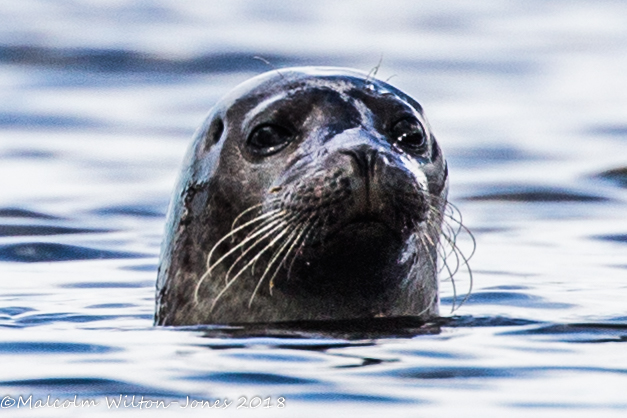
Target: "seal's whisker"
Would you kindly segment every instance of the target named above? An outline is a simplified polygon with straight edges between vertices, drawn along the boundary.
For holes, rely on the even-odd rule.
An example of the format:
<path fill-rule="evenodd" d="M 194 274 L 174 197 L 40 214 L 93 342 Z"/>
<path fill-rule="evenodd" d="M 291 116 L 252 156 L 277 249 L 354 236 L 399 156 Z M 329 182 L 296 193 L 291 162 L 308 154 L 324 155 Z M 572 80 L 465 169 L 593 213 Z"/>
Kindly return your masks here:
<path fill-rule="evenodd" d="M 432 299 L 425 308 L 416 315 L 416 316 L 420 316 L 429 311 L 438 301 L 437 295 L 436 297 L 432 298 Z"/>
<path fill-rule="evenodd" d="M 442 240 L 440 240 L 437 247 L 441 252 L 441 256 L 443 260 L 445 260 L 449 258 L 455 249 L 449 245 L 447 249 L 446 247 Z M 445 225 L 444 224 L 445 228 L 442 232 L 442 234 L 454 233 L 449 225 Z M 438 270 L 438 273 L 441 273 L 444 268 L 443 264 Z"/>
<path fill-rule="evenodd" d="M 451 312 L 452 313 L 455 311 L 457 299 L 457 292 L 455 279 L 446 259 L 443 259 L 442 261 L 449 275 L 449 278 L 451 281 L 453 293 L 453 298 Z"/>
<path fill-rule="evenodd" d="M 476 251 L 476 241 L 473 234 L 463 223 L 463 218 L 460 210 L 453 204 L 446 200 L 442 199 L 445 205 L 443 211 L 430 205 L 430 208 L 435 215 L 439 215 L 443 217 L 442 230 L 442 234 L 443 240 L 439 243 L 444 250 L 444 244 L 450 248 L 442 256 L 442 266 L 438 272 L 440 272 L 444 269 L 448 270 L 449 277 L 443 280 L 450 279 L 453 286 L 454 299 L 452 311 L 456 310 L 467 301 L 472 291 L 473 281 L 473 276 L 469 265 L 469 261 Z M 457 297 L 456 286 L 454 276 L 463 268 L 467 269 L 470 281 L 469 289 L 464 298 L 458 305 L 456 301 Z M 457 243 L 458 238 L 463 231 L 472 241 L 472 250 L 468 256 L 465 255 Z M 452 254 L 455 256 L 455 268 L 452 270 L 448 262 Z M 436 196 L 432 196 L 434 201 L 440 199 Z"/>
<path fill-rule="evenodd" d="M 433 240 L 428 231 L 425 231 L 423 234 L 419 235 L 420 240 L 426 253 L 429 254 L 429 258 L 431 262 L 432 268 L 436 271 L 440 272 L 444 268 L 448 271 L 449 277 L 451 281 L 453 289 L 453 310 L 450 312 L 453 312 L 455 308 L 457 296 L 457 292 L 454 277 L 453 279 L 454 274 L 451 270 L 446 260 L 446 257 L 442 256 L 441 261 L 443 266 L 439 271 L 437 268 L 428 250 L 428 247 L 425 241 L 425 239 L 431 243 L 432 247 L 436 247 L 436 252 L 438 251 L 438 247 L 441 247 L 441 242 L 438 238 L 438 246 L 433 245 Z M 432 232 L 438 237 L 446 234 L 441 234 L 441 227 L 435 223 L 429 222 L 428 224 L 429 228 L 433 230 Z M 437 213 L 437 209 L 433 208 L 433 213 Z"/>
<path fill-rule="evenodd" d="M 225 259 L 236 251 L 241 248 L 261 234 L 265 233 L 269 229 L 273 229 L 276 225 L 285 221 L 287 215 L 283 214 L 277 214 L 277 216 L 271 218 L 265 221 L 254 230 L 254 233 L 250 233 L 233 247 L 229 249 L 226 253 L 212 264 L 207 264 L 207 269 L 211 270 Z M 212 248 L 212 253 L 214 250 Z"/>
<path fill-rule="evenodd" d="M 455 230 L 449 223 L 447 220 L 444 220 L 442 226 L 448 235 L 448 236 L 456 239 L 459 234 L 460 230 L 459 229 Z"/>
<path fill-rule="evenodd" d="M 440 260 L 446 260 L 450 255 L 450 245 L 448 250 L 444 246 L 440 240 L 436 249 L 439 259 Z M 438 276 L 444 269 L 444 264 L 442 264 L 442 265 L 438 267 L 437 272 Z M 448 279 L 448 278 L 444 279 L 441 279 L 444 281 Z"/>
<path fill-rule="evenodd" d="M 277 266 L 274 273 L 271 278 L 269 284 L 269 291 L 272 296 L 272 290 L 274 286 L 274 279 L 281 268 L 284 264 L 287 257 L 289 256 L 290 252 L 300 237 L 299 233 L 304 227 L 304 223 L 300 223 L 295 226 L 293 231 L 279 251 L 276 255 L 278 257 L 285 248 L 289 246 L 283 257 L 280 262 Z M 269 270 L 270 265 L 267 269 Z M 264 271 L 264 276 L 266 273 Z"/>
<path fill-rule="evenodd" d="M 445 203 L 446 205 L 445 210 L 450 210 L 450 213 L 444 213 L 444 216 L 453 222 L 458 225 L 457 230 L 455 233 L 456 237 L 463 230 L 469 237 L 473 242 L 473 249 L 471 253 L 468 257 L 469 260 L 474 254 L 476 248 L 476 244 L 474 236 L 470 230 L 464 225 L 462 213 L 457 206 L 447 200 Z"/>
<path fill-rule="evenodd" d="M 280 200 L 278 199 L 273 199 L 268 202 L 266 202 L 254 205 L 241 212 L 234 220 L 231 226 L 231 230 L 232 232 L 235 227 L 235 226 L 240 219 L 245 215 L 250 212 L 256 209 L 258 209 L 269 203 Z M 274 211 L 269 211 L 266 213 L 270 213 Z"/>
<path fill-rule="evenodd" d="M 392 74 L 392 75 L 388 77 L 385 81 L 386 83 L 390 83 L 388 82 L 393 78 L 399 76 L 396 74 Z"/>
<path fill-rule="evenodd" d="M 262 237 L 257 239 L 254 243 L 246 248 L 237 258 L 231 265 L 227 271 L 224 279 L 227 284 L 232 271 L 235 267 L 245 256 L 262 242 L 266 239 L 270 237 L 283 228 L 285 228 L 293 218 L 289 218 L 281 219 L 279 223 L 272 228 L 269 232 L 265 233 Z M 238 245 L 239 248 L 243 248 L 243 246 Z M 250 242 L 250 239 L 247 240 Z"/>
<path fill-rule="evenodd" d="M 455 249 L 455 253 L 463 260 L 463 264 L 468 272 L 469 276 L 469 288 L 467 294 L 459 305 L 460 306 L 464 304 L 468 299 L 472 293 L 473 281 L 473 275 L 469 265 L 469 257 L 466 257 L 459 248 L 455 242 L 449 242 Z M 448 241 L 448 237 L 444 236 L 444 238 Z"/>
<path fill-rule="evenodd" d="M 432 270 L 436 271 L 436 265 L 437 261 L 434 260 L 423 236 L 427 234 L 421 234 L 417 235 L 419 239 L 419 243 L 422 245 L 424 253 L 427 254 L 427 259 L 431 266 Z M 435 299 L 434 297 L 425 308 L 425 309 L 418 313 L 418 317 L 419 316 L 426 312 L 433 307 L 433 305 L 437 303 L 438 299 L 436 295 Z"/>
<path fill-rule="evenodd" d="M 375 67 L 371 69 L 367 76 L 365 80 L 365 84 L 367 84 L 371 82 L 371 80 L 375 78 L 379 70 L 383 60 L 383 54 L 381 54 L 379 61 Z"/>
<path fill-rule="evenodd" d="M 311 215 L 305 222 L 299 224 L 300 229 L 298 230 L 298 234 L 292 242 L 290 247 L 286 252 L 281 262 L 277 267 L 274 273 L 269 282 L 270 291 L 271 293 L 274 286 L 274 279 L 280 270 L 281 266 L 284 266 L 285 262 L 292 251 L 298 243 L 301 238 L 303 234 L 310 226 L 309 221 L 311 219 Z M 288 280 L 289 278 L 289 270 L 288 272 Z"/>
<path fill-rule="evenodd" d="M 248 304 L 249 309 L 251 307 L 254 299 L 264 279 L 276 261 L 280 256 L 283 251 L 290 243 L 298 231 L 298 224 L 290 229 L 286 229 L 285 233 L 291 232 L 283 244 L 275 253 L 266 267 L 253 292 Z M 270 290 L 271 293 L 271 287 Z"/>
<path fill-rule="evenodd" d="M 455 232 L 456 237 L 461 232 L 463 225 L 463 221 L 461 213 L 458 209 L 449 202 L 447 204 L 447 209 L 449 209 L 451 213 L 445 213 L 445 217 L 453 222 L 457 224 L 457 228 Z"/>
<path fill-rule="evenodd" d="M 249 234 L 243 240 L 233 247 L 218 260 L 214 264 L 209 267 L 208 271 L 212 272 L 214 268 L 228 257 L 237 251 L 241 250 L 242 252 L 232 265 L 236 264 L 238 262 L 253 248 L 261 241 L 271 235 L 278 230 L 283 227 L 285 221 L 285 217 L 281 217 L 265 224 L 262 228 L 258 228 L 255 230 L 255 234 Z M 256 240 L 250 246 L 246 247 L 252 240 Z M 228 282 L 228 272 L 225 278 L 225 283 Z M 257 237 L 262 234 L 266 234 L 259 238 Z"/>
<path fill-rule="evenodd" d="M 453 291 L 453 300 L 451 310 L 451 314 L 462 305 L 463 301 L 461 303 L 457 304 L 458 295 L 455 277 L 463 264 L 460 258 L 461 254 L 461 251 L 456 244 L 456 232 L 447 223 L 443 223 L 443 230 L 441 235 L 442 239 L 439 246 L 444 253 L 441 258 L 442 267 L 438 271 L 440 274 L 445 268 L 449 276 L 441 280 L 445 281 L 450 280 Z M 449 260 L 452 254 L 455 258 L 455 268 L 450 267 Z M 445 250 L 444 242 L 449 247 L 449 251 Z"/>
<path fill-rule="evenodd" d="M 432 239 L 428 233 L 426 233 L 422 236 L 426 239 L 428 240 L 431 245 L 431 246 L 435 246 L 435 245 Z"/>
<path fill-rule="evenodd" d="M 257 234 L 260 230 L 264 228 L 269 224 L 279 219 L 285 221 L 287 220 L 292 221 L 294 217 L 290 218 L 291 214 L 287 211 L 283 211 L 282 216 L 273 217 L 265 220 L 260 224 L 256 226 L 249 232 L 247 234 L 243 239 L 244 240 L 251 238 Z"/>
<path fill-rule="evenodd" d="M 453 205 L 449 203 L 449 205 L 454 212 L 458 214 L 460 219 L 458 219 L 452 214 L 446 214 L 447 219 L 443 222 L 443 226 L 450 232 L 443 234 L 454 253 L 459 253 L 459 255 L 465 257 L 465 259 L 470 260 L 474 254 L 476 249 L 476 241 L 473 234 L 470 231 L 463 223 L 461 219 L 461 212 Z M 472 249 L 470 255 L 464 256 L 463 253 L 457 244 L 457 239 L 463 230 L 472 241 Z M 453 222 L 457 225 L 457 229 L 455 231 L 449 222 L 449 220 Z M 467 261 L 463 263 L 467 265 Z"/>
<path fill-rule="evenodd" d="M 429 211 L 432 213 L 434 218 L 443 218 L 444 216 L 443 212 L 439 208 L 435 206 L 431 203 L 429 203 L 428 206 Z"/>
<path fill-rule="evenodd" d="M 249 302 L 249 307 L 251 306 L 255 296 L 266 275 L 279 256 L 288 245 L 292 244 L 281 261 L 276 268 L 275 272 L 271 278 L 269 287 L 271 296 L 272 294 L 272 289 L 274 285 L 274 279 L 291 250 L 300 238 L 304 227 L 299 229 L 300 226 L 306 225 L 309 220 L 313 215 L 312 215 L 304 222 L 300 222 L 301 216 L 297 214 L 287 222 L 296 222 L 296 224 L 293 228 L 289 228 L 286 232 L 293 231 L 284 243 L 274 255 L 268 264 L 253 293 Z M 299 233 L 297 237 L 294 240 L 294 236 Z"/>
<path fill-rule="evenodd" d="M 262 206 L 263 207 L 264 203 L 260 203 L 252 206 L 246 209 L 239 214 L 234 220 L 231 225 L 231 232 L 234 229 L 238 221 L 244 216 L 252 211 L 257 210 L 261 210 Z"/>
<path fill-rule="evenodd" d="M 268 60 L 263 57 L 259 56 L 253 56 L 252 58 L 256 60 L 258 60 L 262 62 L 273 69 L 283 80 L 287 80 L 285 76 L 281 73 L 277 67 L 276 67 Z"/>
<path fill-rule="evenodd" d="M 255 261 L 251 267 L 251 275 L 255 276 L 255 270 L 257 263 L 258 259 L 257 261 Z"/>
<path fill-rule="evenodd" d="M 302 249 L 309 238 L 315 226 L 319 223 L 320 219 L 319 218 L 307 224 L 307 232 L 300 243 L 298 249 L 294 253 L 294 255 L 291 261 L 288 269 L 287 280 L 289 281 L 291 275 L 292 269 L 297 258 L 299 253 Z M 313 215 L 308 219 L 308 223 L 312 219 Z"/>
<path fill-rule="evenodd" d="M 199 304 L 199 296 L 198 298 L 199 290 L 201 285 L 208 276 L 209 278 L 210 273 L 209 271 L 205 271 L 205 272 L 199 279 L 196 285 L 194 292 L 194 300 L 195 304 Z"/>
<path fill-rule="evenodd" d="M 453 276 L 459 271 L 461 264 L 459 253 L 459 249 L 456 245 L 454 239 L 452 239 L 445 233 L 442 234 L 445 242 L 451 247 L 451 251 L 444 260 L 448 260 L 452 254 L 455 258 L 455 267 L 452 272 L 449 271 L 450 275 Z"/>
<path fill-rule="evenodd" d="M 469 261 L 474 255 L 476 250 L 476 240 L 474 236 L 470 230 L 458 220 L 453 218 L 449 218 L 453 221 L 459 225 L 459 227 L 458 231 L 460 232 L 463 230 L 470 239 L 472 242 L 472 248 L 471 253 L 466 257 Z"/>
<path fill-rule="evenodd" d="M 230 280 L 229 279 L 232 272 L 236 266 L 247 254 L 264 241 L 268 238 L 273 236 L 276 232 L 281 230 L 286 225 L 283 223 L 281 223 L 258 239 L 243 252 L 231 265 L 227 271 L 224 278 L 226 284 L 228 284 Z M 256 263 L 259 257 L 254 257 L 251 261 L 253 267 Z M 250 262 L 247 266 L 252 266 Z M 281 236 L 281 234 L 278 235 Z"/>
<path fill-rule="evenodd" d="M 273 218 L 271 222 L 268 223 L 266 227 L 261 230 L 254 236 L 247 238 L 231 249 L 214 263 L 210 265 L 210 259 L 212 254 L 218 246 L 226 237 L 219 241 L 212 249 L 208 257 L 208 263 L 205 273 L 199 278 L 194 291 L 194 298 L 196 303 L 198 303 L 198 296 L 199 290 L 203 282 L 209 277 L 216 266 L 218 265 L 229 256 L 240 248 L 248 243 L 258 235 L 273 227 L 280 228 L 275 225 L 282 222 L 285 217 L 286 216 L 277 214 L 276 218 Z M 242 225 L 239 229 L 244 227 L 247 225 Z"/>
<path fill-rule="evenodd" d="M 422 244 L 425 254 L 427 254 L 427 260 L 431 265 L 434 270 L 436 268 L 436 264 L 432 256 L 428 250 L 428 247 L 426 242 L 425 241 L 424 234 L 417 235 L 420 240 L 421 245 Z"/>
<path fill-rule="evenodd" d="M 447 200 L 446 204 L 446 208 L 451 210 L 451 216 L 453 217 L 457 216 L 459 218 L 459 222 L 462 223 L 463 221 L 463 217 L 461 212 L 458 207 L 454 204 Z"/>
<path fill-rule="evenodd" d="M 254 224 L 262 220 L 266 219 L 266 221 L 274 221 L 284 215 L 285 215 L 286 211 L 276 210 L 270 211 L 259 216 L 233 230 L 220 239 L 212 248 L 209 253 L 207 257 L 206 267 L 210 270 L 212 256 L 216 249 L 225 241 L 230 237 L 249 226 Z M 263 223 L 266 224 L 266 222 Z"/>
<path fill-rule="evenodd" d="M 267 245 L 260 251 L 256 254 L 254 258 L 247 263 L 244 267 L 242 267 L 234 277 L 228 281 L 224 288 L 221 290 L 212 303 L 210 310 L 211 312 L 220 298 L 243 273 L 258 259 L 269 249 L 283 236 L 288 232 L 283 230 Z"/>

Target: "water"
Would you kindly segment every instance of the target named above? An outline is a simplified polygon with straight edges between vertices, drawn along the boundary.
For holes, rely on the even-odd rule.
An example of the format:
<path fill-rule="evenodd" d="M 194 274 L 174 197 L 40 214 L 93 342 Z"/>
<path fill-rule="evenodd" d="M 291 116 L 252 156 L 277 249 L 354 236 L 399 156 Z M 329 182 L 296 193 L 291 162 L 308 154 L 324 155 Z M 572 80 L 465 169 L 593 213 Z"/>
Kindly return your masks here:
<path fill-rule="evenodd" d="M 0 281 L 0 396 L 40 399 L 94 399 L 99 405 L 85 409 L 11 407 L 5 411 L 14 416 L 109 416 L 106 400 L 120 395 L 175 403 L 149 414 L 192 416 L 205 414 L 316 417 L 328 412 L 343 416 L 624 416 L 626 410 L 627 366 L 622 342 L 627 341 L 627 173 L 627 5 L 619 1 L 486 1 L 479 5 L 453 1 L 297 2 L 56 1 L 8 0 L 0 11 Z M 477 251 L 471 262 L 475 281 L 471 297 L 451 315 L 452 283 L 442 282 L 442 321 L 422 328 L 410 322 L 377 324 L 378 333 L 355 324 L 324 330 L 302 330 L 300 336 L 286 329 L 156 328 L 152 326 L 156 269 L 166 207 L 188 139 L 214 101 L 236 84 L 269 68 L 254 55 L 262 56 L 275 65 L 338 65 L 370 70 L 384 56 L 379 74 L 421 101 L 451 166 L 451 198 L 476 236 Z M 184 407 L 188 397 L 234 402 L 222 411 Z M 467 273 L 456 276 L 457 293 L 462 297 L 470 285 Z M 241 397 L 258 406 L 254 411 L 236 408 Z M 114 412 L 134 416 L 139 408 L 122 406 Z"/>

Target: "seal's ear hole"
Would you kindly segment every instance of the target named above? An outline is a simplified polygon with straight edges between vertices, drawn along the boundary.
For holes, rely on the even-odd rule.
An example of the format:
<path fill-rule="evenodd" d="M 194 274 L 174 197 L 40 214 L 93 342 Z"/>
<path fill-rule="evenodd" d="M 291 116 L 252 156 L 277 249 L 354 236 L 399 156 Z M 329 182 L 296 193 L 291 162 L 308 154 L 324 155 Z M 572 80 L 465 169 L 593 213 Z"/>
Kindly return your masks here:
<path fill-rule="evenodd" d="M 207 138 L 206 149 L 217 143 L 220 139 L 223 133 L 224 129 L 224 123 L 220 117 L 216 117 L 211 123 L 206 138 Z"/>

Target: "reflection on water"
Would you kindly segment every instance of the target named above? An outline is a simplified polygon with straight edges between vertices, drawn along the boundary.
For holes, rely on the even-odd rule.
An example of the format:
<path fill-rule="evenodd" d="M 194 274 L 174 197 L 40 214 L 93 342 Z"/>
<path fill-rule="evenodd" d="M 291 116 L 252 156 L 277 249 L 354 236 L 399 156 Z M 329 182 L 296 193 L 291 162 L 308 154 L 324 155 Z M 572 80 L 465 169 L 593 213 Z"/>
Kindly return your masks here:
<path fill-rule="evenodd" d="M 233 413 L 240 397 L 270 399 L 271 408 L 258 408 L 255 413 L 276 417 L 278 397 L 284 397 L 290 415 L 318 417 L 325 410 L 348 416 L 559 416 L 624 416 L 627 369 L 622 342 L 627 341 L 627 205 L 626 6 L 619 1 L 485 2 L 480 5 L 455 2 L 298 2 L 187 2 L 161 1 L 75 2 L 12 1 L 0 10 L 0 145 L 0 238 L 2 395 L 99 399 L 102 404 L 89 415 L 108 414 L 104 396 L 134 395 L 166 400 L 231 399 Z M 277 67 L 309 64 L 350 66 L 369 71 L 384 54 L 379 75 L 415 96 L 424 106 L 451 167 L 451 196 L 477 238 L 472 295 L 451 313 L 471 284 L 466 273 L 442 282 L 442 320 L 426 325 L 407 319 L 217 327 L 154 328 L 152 324 L 157 260 L 167 202 L 179 165 L 191 134 L 215 100 L 236 84 L 268 68 L 256 55 Z M 163 413 L 208 413 L 175 405 Z M 119 413 L 135 414 L 130 407 L 115 409 Z M 36 413 L 58 414 L 49 407 Z"/>

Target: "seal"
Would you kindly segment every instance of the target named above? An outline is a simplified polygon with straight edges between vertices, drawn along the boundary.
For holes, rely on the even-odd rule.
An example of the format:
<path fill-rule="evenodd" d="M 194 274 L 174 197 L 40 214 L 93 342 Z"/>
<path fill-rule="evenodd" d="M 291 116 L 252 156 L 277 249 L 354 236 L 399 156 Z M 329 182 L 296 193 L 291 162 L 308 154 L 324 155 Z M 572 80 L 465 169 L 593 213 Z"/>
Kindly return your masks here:
<path fill-rule="evenodd" d="M 392 85 L 355 70 L 329 67 L 284 68 L 256 76 L 235 88 L 213 107 L 190 147 L 168 214 L 157 282 L 155 324 L 160 325 L 218 324 L 411 316 L 428 319 L 438 315 L 438 249 L 447 199 L 448 167 L 419 103 Z"/>

